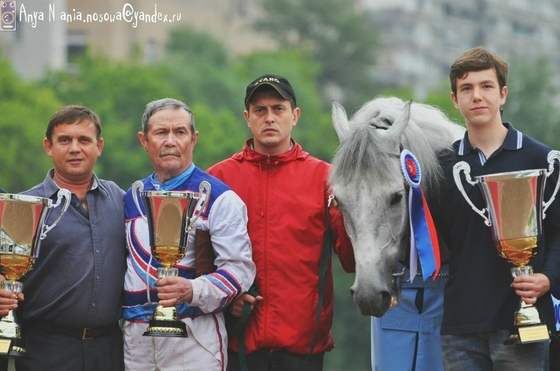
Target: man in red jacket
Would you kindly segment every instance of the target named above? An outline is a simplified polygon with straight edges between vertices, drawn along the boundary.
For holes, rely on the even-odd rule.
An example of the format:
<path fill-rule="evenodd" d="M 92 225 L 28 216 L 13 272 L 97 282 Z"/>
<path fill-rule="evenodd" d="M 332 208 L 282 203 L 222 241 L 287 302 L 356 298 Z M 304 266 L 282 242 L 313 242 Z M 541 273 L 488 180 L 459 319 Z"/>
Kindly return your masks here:
<path fill-rule="evenodd" d="M 253 259 L 257 266 L 256 286 L 259 293 L 256 297 L 244 293 L 232 304 L 231 313 L 239 317 L 244 302 L 250 302 L 252 310 L 244 334 L 248 370 L 316 371 L 323 369 L 323 355 L 335 346 L 330 330 L 333 318 L 333 283 L 330 256 L 325 263 L 324 289 L 319 292 L 320 264 L 325 232 L 330 225 L 332 232 L 332 245 L 346 271 L 354 272 L 355 264 L 352 247 L 344 228 L 342 217 L 334 207 L 328 207 L 329 191 L 327 181 L 330 165 L 308 154 L 291 137 L 292 128 L 296 125 L 300 114 L 293 88 L 285 78 L 275 75 L 263 75 L 249 84 L 246 91 L 244 117 L 254 137 L 246 141 L 243 151 L 209 168 L 208 172 L 224 181 L 240 196 L 247 206 L 249 215 L 248 229 L 253 248 Z M 239 338 L 230 335 L 229 363 L 228 370 L 241 370 L 238 353 L 240 348 Z M 322 304 L 318 325 L 316 327 L 317 311 L 320 300 Z"/>

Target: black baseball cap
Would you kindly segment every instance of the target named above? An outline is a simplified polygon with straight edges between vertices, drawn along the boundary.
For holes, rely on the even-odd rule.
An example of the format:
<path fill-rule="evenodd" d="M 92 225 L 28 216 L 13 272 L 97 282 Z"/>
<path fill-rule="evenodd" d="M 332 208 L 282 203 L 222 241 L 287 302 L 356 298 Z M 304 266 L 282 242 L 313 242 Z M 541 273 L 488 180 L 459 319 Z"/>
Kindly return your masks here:
<path fill-rule="evenodd" d="M 245 100 L 245 106 L 248 107 L 248 103 L 251 97 L 256 90 L 260 87 L 264 85 L 268 85 L 273 87 L 284 99 L 288 100 L 293 99 L 295 105 L 296 99 L 295 92 L 290 84 L 287 79 L 281 76 L 271 74 L 267 74 L 259 77 L 252 82 L 247 86 Z"/>

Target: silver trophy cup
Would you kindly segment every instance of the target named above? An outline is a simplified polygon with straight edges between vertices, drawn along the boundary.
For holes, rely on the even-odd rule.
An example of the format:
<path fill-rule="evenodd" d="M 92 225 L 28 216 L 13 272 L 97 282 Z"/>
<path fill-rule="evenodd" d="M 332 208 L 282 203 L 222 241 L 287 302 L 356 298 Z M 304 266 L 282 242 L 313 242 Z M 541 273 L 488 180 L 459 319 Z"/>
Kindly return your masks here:
<path fill-rule="evenodd" d="M 2 273 L 6 279 L 0 283 L 0 288 L 17 293 L 23 292 L 23 284 L 18 280 L 31 270 L 35 259 L 38 257 L 40 244 L 50 230 L 56 226 L 66 211 L 70 203 L 71 193 L 65 189 L 59 189 L 57 202 L 53 204 L 51 199 L 32 196 L 4 193 L 0 194 L 0 266 Z M 0 356 L 13 358 L 22 356 L 26 354 L 21 337 L 20 327 L 16 319 L 15 313 L 11 312 L 0 320 Z M 65 200 L 59 216 L 50 226 L 45 223 L 51 211 L 62 204 L 63 198 Z"/>
<path fill-rule="evenodd" d="M 204 181 L 199 184 L 199 193 L 193 192 L 163 191 L 143 191 L 143 185 L 142 181 L 135 181 L 131 188 L 134 202 L 140 214 L 148 225 L 151 254 L 163 266 L 158 268 L 158 278 L 178 276 L 178 269 L 173 266 L 185 257 L 190 232 L 199 216 L 203 212 L 210 197 L 211 187 L 209 183 Z M 186 325 L 181 321 L 176 306 L 166 307 L 159 305 L 155 308 L 153 317 L 149 322 L 149 327 L 143 336 L 182 337 L 187 337 Z M 138 193 L 141 197 L 148 215 L 144 215 L 138 201 Z"/>
<path fill-rule="evenodd" d="M 536 252 L 538 236 L 542 235 L 542 221 L 546 216 L 545 211 L 554 200 L 560 185 L 560 178 L 551 197 L 547 202 L 543 202 L 545 182 L 554 170 L 554 160 L 560 161 L 560 151 L 551 151 L 548 156 L 549 168 L 545 169 L 527 170 L 492 174 L 470 178 L 470 167 L 465 161 L 455 164 L 453 172 L 455 182 L 459 190 L 472 209 L 484 219 L 486 225 L 490 227 L 498 254 L 512 264 L 511 272 L 513 277 L 533 274 L 533 269 L 528 263 Z M 549 340 L 549 332 L 536 307 L 531 304 L 526 304 L 521 298 L 518 310 L 514 313 L 514 323 L 510 330 L 510 335 L 504 344 L 521 344 Z M 460 175 L 462 171 L 465 175 L 466 181 L 472 185 L 478 185 L 481 190 L 485 200 L 486 208 L 480 209 L 475 206 L 465 191 Z"/>

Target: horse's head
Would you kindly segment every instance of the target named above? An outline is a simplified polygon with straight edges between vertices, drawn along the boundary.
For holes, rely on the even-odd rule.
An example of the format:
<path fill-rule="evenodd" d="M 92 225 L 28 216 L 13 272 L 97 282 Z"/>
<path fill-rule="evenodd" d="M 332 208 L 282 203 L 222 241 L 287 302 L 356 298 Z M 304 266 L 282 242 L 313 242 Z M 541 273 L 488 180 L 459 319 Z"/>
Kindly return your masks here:
<path fill-rule="evenodd" d="M 446 119 L 438 110 L 440 125 L 442 120 L 453 129 L 443 129 L 435 127 L 424 133 L 427 127 L 421 128 L 410 115 L 422 115 L 421 110 L 425 105 L 406 103 L 397 98 L 378 98 L 365 104 L 349 121 L 343 107 L 333 101 L 332 119 L 340 144 L 333 160 L 333 170 L 330 177 L 331 186 L 344 219 L 345 226 L 353 245 L 356 263 L 356 276 L 351 292 L 363 315 L 382 316 L 391 306 L 392 296 L 398 294 L 391 288 L 399 259 L 403 257 L 409 244 L 408 191 L 401 169 L 400 153 L 403 148 L 411 149 L 421 162 L 423 182 L 426 174 L 429 185 L 431 174 L 440 170 L 435 153 L 440 148 L 450 145 L 464 130 Z M 425 122 L 438 121 L 432 117 Z"/>
<path fill-rule="evenodd" d="M 340 140 L 340 146 L 333 163 L 332 186 L 340 209 L 344 217 L 347 232 L 353 244 L 356 263 L 356 278 L 351 290 L 355 300 L 363 315 L 382 316 L 390 306 L 392 297 L 391 286 L 393 272 L 396 268 L 400 254 L 408 233 L 408 217 L 406 192 L 400 166 L 401 136 L 408 123 L 410 111 L 410 103 L 396 117 L 378 112 L 368 118 L 359 115 L 350 123 L 342 106 L 333 103 L 333 124 Z M 366 120 L 358 122 L 359 118 Z"/>

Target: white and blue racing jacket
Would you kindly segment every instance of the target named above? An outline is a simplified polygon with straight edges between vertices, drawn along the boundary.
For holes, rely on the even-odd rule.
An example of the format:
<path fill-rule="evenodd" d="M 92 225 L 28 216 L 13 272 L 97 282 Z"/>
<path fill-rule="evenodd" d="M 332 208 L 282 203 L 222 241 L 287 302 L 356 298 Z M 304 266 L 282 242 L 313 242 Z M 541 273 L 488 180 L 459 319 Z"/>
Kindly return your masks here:
<path fill-rule="evenodd" d="M 179 276 L 192 280 L 193 298 L 190 304 L 183 303 L 177 305 L 180 318 L 192 324 L 191 320 L 205 314 L 221 312 L 238 295 L 247 291 L 253 282 L 256 271 L 252 260 L 251 243 L 247 233 L 247 212 L 245 204 L 227 185 L 195 166 L 193 172 L 172 191 L 199 193 L 199 186 L 202 181 L 208 181 L 211 186 L 210 198 L 204 210 L 194 224 L 189 235 L 185 257 L 175 265 L 179 270 Z M 148 322 L 151 318 L 158 302 L 156 282 L 157 278 L 157 268 L 163 266 L 153 258 L 151 253 L 149 232 L 147 223 L 139 211 L 132 197 L 132 192 L 130 188 L 125 195 L 126 236 L 129 253 L 124 286 L 125 293 L 124 319 L 133 322 Z M 216 272 L 195 278 L 195 228 L 209 231 L 214 252 L 216 256 L 214 263 L 217 267 Z M 155 190 L 151 176 L 142 180 L 145 192 Z M 138 198 L 142 214 L 146 216 L 146 210 L 139 196 Z"/>

